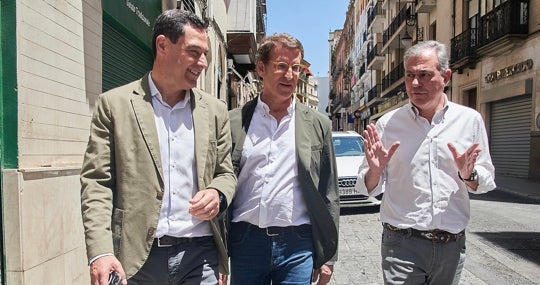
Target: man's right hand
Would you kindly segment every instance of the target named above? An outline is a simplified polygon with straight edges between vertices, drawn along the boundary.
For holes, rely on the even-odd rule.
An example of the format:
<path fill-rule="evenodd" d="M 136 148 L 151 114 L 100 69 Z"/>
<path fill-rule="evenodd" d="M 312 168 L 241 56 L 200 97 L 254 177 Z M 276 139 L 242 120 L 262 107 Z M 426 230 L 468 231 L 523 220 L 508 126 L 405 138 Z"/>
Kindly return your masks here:
<path fill-rule="evenodd" d="M 108 281 L 109 275 L 112 271 L 116 271 L 122 278 L 122 285 L 127 285 L 126 276 L 121 264 L 115 256 L 111 255 L 107 255 L 94 260 L 90 266 L 91 285 L 108 285 Z"/>
<path fill-rule="evenodd" d="M 399 146 L 401 142 L 397 141 L 392 144 L 389 149 L 385 148 L 374 125 L 370 123 L 363 132 L 364 140 L 364 145 L 365 159 L 368 161 L 369 169 L 364 179 L 368 192 L 374 189 L 377 185 L 379 181 L 380 175 Z"/>

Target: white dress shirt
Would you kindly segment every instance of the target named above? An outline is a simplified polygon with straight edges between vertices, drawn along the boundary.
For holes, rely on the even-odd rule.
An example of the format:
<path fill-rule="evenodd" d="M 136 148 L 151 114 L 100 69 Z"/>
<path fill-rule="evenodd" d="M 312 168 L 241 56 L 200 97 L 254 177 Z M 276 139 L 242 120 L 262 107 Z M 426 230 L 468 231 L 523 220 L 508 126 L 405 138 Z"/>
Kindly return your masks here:
<path fill-rule="evenodd" d="M 197 186 L 197 176 L 195 156 L 194 133 L 194 128 L 190 103 L 190 91 L 187 91 L 184 100 L 171 107 L 165 102 L 149 75 L 149 85 L 152 96 L 152 101 L 159 142 L 164 182 L 164 195 L 157 228 L 155 233 L 155 237 L 166 235 L 177 237 L 211 236 L 212 234 L 209 223 L 194 217 L 188 213 L 190 205 L 189 201 L 195 194 L 199 190 Z"/>
<path fill-rule="evenodd" d="M 470 215 L 469 193 L 483 193 L 495 189 L 494 176 L 494 168 L 491 161 L 487 136 L 484 123 L 480 114 L 472 109 L 446 100 L 445 107 L 435 113 L 431 123 L 426 119 L 418 115 L 418 110 L 410 103 L 386 114 L 377 121 L 376 126 L 385 148 L 389 148 L 394 141 L 400 141 L 400 145 L 385 169 L 376 188 L 371 192 L 372 197 L 384 191 L 380 212 L 382 222 L 401 228 L 414 228 L 420 230 L 430 230 L 439 229 L 454 233 L 464 230 L 468 223 Z M 479 185 L 475 192 L 458 178 L 458 170 L 452 155 L 447 146 L 451 141 L 461 154 L 474 143 L 478 142 L 480 150 L 475 166 L 478 174 Z M 356 188 L 367 196 L 367 191 L 364 179 L 368 167 L 366 159 L 360 169 Z"/>
<path fill-rule="evenodd" d="M 269 112 L 269 107 L 259 98 L 244 142 L 240 164 L 241 170 L 238 179 L 237 191 L 233 203 L 233 222 L 244 221 L 263 228 L 271 226 L 290 226 L 310 223 L 306 207 L 301 190 L 299 186 L 295 138 L 295 114 L 294 109 L 295 103 L 292 99 L 287 115 L 283 117 L 279 123 Z"/>

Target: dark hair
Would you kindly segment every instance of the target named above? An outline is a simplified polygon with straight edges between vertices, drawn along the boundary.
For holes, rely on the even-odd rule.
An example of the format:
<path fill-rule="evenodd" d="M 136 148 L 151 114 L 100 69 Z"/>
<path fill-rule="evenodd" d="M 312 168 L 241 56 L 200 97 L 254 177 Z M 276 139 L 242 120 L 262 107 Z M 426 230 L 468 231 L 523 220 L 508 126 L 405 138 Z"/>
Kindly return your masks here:
<path fill-rule="evenodd" d="M 273 34 L 262 39 L 262 40 L 257 51 L 257 59 L 263 62 L 263 63 L 267 63 L 270 59 L 270 54 L 273 48 L 277 46 L 278 44 L 286 48 L 293 49 L 300 49 L 302 60 L 304 57 L 304 51 L 302 43 L 294 37 L 286 33 L 281 33 L 279 34 Z"/>
<path fill-rule="evenodd" d="M 421 42 L 413 46 L 406 51 L 404 55 L 404 62 L 405 64 L 409 57 L 413 56 L 417 56 L 421 54 L 427 49 L 431 49 L 435 51 L 438 63 L 438 67 L 441 73 L 444 73 L 449 67 L 449 58 L 447 49 L 446 45 L 434 40 Z"/>
<path fill-rule="evenodd" d="M 209 25 L 204 22 L 194 13 L 186 10 L 175 9 L 171 9 L 165 11 L 159 15 L 154 24 L 152 35 L 152 49 L 153 57 L 156 58 L 156 39 L 159 35 L 163 35 L 175 43 L 177 42 L 179 38 L 185 34 L 185 25 L 190 25 L 199 29 L 206 29 Z"/>

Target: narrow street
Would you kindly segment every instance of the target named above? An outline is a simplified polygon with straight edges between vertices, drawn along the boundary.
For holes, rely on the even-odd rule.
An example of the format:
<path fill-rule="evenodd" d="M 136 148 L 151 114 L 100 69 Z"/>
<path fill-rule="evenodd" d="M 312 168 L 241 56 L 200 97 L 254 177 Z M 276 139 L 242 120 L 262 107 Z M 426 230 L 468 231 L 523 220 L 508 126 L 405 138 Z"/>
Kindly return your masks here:
<path fill-rule="evenodd" d="M 487 194 L 471 196 L 471 207 L 472 217 L 467 232 L 467 257 L 464 271 L 461 278 L 460 285 L 481 285 L 485 284 L 496 285 L 511 285 L 540 284 L 540 224 L 536 221 L 540 220 L 540 202 L 522 198 L 508 193 L 497 190 Z M 335 266 L 335 272 L 331 284 L 338 285 L 383 284 L 380 266 L 380 236 L 382 231 L 378 208 L 344 208 L 341 213 L 339 259 Z"/>

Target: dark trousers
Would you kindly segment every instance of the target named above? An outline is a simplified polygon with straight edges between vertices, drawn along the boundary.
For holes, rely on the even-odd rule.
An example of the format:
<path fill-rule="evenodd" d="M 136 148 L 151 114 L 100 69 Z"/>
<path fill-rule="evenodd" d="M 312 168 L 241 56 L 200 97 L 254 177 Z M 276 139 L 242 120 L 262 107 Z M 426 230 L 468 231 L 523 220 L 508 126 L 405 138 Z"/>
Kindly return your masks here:
<path fill-rule="evenodd" d="M 193 241 L 178 244 L 166 247 L 158 247 L 157 242 L 154 242 L 148 258 L 142 268 L 132 277 L 128 281 L 128 285 L 214 285 L 218 284 L 219 268 L 218 270 L 219 258 L 218 251 L 212 237 L 204 237 L 200 238 L 194 238 Z"/>

